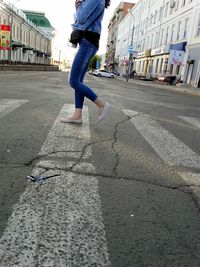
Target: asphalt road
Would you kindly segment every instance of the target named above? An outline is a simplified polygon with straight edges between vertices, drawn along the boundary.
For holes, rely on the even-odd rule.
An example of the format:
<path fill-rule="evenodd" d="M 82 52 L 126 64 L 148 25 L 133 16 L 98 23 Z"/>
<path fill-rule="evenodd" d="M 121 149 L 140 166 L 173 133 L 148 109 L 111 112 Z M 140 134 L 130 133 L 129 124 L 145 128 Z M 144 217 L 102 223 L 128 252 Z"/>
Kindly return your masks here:
<path fill-rule="evenodd" d="M 96 124 L 97 114 L 96 107 L 89 101 L 85 100 L 84 121 L 83 126 L 64 125 L 60 122 L 60 118 L 69 114 L 73 109 L 73 91 L 67 84 L 67 73 L 45 72 L 16 72 L 8 73 L 0 72 L 0 79 L 0 237 L 0 267 L 10 266 L 69 267 L 93 266 L 98 267 L 184 267 L 200 267 L 200 125 L 200 97 L 182 94 L 148 86 L 130 83 L 121 80 L 101 78 L 87 75 L 86 82 L 102 97 L 113 105 L 109 117 L 101 124 Z M 32 183 L 24 178 L 31 174 L 55 175 L 42 183 Z"/>

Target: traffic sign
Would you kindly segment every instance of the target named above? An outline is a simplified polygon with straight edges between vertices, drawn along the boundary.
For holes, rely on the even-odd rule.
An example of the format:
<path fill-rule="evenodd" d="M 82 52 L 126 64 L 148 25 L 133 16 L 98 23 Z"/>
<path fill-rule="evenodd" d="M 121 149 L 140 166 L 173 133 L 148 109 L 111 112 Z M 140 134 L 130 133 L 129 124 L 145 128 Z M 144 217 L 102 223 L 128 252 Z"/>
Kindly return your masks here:
<path fill-rule="evenodd" d="M 128 50 L 129 53 L 133 53 L 133 46 L 131 45 L 129 45 Z"/>

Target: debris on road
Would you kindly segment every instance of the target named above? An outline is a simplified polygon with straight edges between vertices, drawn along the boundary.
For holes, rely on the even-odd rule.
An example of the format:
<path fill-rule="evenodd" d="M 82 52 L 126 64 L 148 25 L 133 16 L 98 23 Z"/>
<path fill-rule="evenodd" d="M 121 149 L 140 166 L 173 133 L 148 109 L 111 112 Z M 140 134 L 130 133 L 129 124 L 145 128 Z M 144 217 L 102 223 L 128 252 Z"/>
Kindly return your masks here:
<path fill-rule="evenodd" d="M 50 178 L 56 177 L 61 175 L 60 174 L 56 174 L 54 175 L 49 176 L 37 175 L 35 176 L 31 175 L 26 177 L 26 179 L 31 181 L 32 182 L 42 182 Z"/>

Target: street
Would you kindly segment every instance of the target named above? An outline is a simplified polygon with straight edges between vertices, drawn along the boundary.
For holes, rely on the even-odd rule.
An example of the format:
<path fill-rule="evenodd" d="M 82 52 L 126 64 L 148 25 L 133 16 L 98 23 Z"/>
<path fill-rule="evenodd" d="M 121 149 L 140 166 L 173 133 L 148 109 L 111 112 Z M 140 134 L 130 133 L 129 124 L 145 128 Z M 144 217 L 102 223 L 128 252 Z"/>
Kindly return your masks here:
<path fill-rule="evenodd" d="M 85 102 L 83 125 L 61 124 L 60 118 L 65 117 L 73 111 L 74 91 L 68 85 L 68 73 L 62 72 L 0 72 L 0 251 L 0 267 L 91 267 L 200 267 L 200 110 L 200 97 L 148 86 L 144 84 L 136 84 L 117 79 L 100 78 L 88 74 L 84 80 L 101 97 L 110 102 L 112 107 L 109 117 L 100 124 L 96 124 L 97 110 L 94 104 L 87 100 Z M 30 175 L 44 175 L 52 177 L 42 182 L 34 183 L 25 178 Z"/>

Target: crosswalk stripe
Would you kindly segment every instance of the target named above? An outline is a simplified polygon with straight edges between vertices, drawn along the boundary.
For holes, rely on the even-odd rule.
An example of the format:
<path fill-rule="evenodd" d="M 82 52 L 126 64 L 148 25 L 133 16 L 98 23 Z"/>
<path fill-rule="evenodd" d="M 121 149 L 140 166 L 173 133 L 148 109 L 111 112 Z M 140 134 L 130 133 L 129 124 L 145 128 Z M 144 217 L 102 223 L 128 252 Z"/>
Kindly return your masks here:
<path fill-rule="evenodd" d="M 200 175 L 199 173 L 183 172 L 179 172 L 179 174 L 192 190 L 196 200 L 199 206 L 200 206 Z"/>
<path fill-rule="evenodd" d="M 28 102 L 28 100 L 24 100 L 8 99 L 2 99 L 4 100 L 0 100 L 0 118 L 1 118 L 9 113 L 13 111 L 22 105 Z"/>
<path fill-rule="evenodd" d="M 188 184 L 191 186 L 196 186 L 200 187 L 200 175 L 199 173 L 183 172 L 179 172 L 179 173 L 181 176 L 187 183 Z"/>
<path fill-rule="evenodd" d="M 60 118 L 65 117 L 73 112 L 74 106 L 72 105 L 65 105 L 63 107 L 48 136 L 40 151 L 39 155 L 42 156 L 49 154 L 50 156 L 54 156 L 58 152 L 60 157 L 65 157 L 69 155 L 69 154 L 73 156 L 73 158 L 79 158 L 81 152 L 85 145 L 89 143 L 91 138 L 90 134 L 89 121 L 88 113 L 88 109 L 86 106 L 83 110 L 83 116 L 84 126 L 70 125 L 66 126 L 66 124 L 60 122 Z M 88 147 L 85 153 L 84 157 L 91 157 L 91 147 Z"/>
<path fill-rule="evenodd" d="M 181 116 L 179 116 L 177 117 L 185 121 L 195 127 L 199 128 L 200 130 L 200 118 L 187 117 Z"/>
<path fill-rule="evenodd" d="M 158 123 L 149 116 L 144 114 L 129 110 L 122 110 L 127 116 L 132 117 L 130 120 L 131 122 L 153 148 L 157 153 L 165 162 L 171 166 L 178 166 L 182 165 L 187 167 L 200 169 L 200 156 L 170 133 Z"/>
<path fill-rule="evenodd" d="M 36 165 L 41 168 L 48 169 L 52 167 L 52 166 L 56 169 L 62 169 L 60 170 L 67 169 L 73 167 L 74 172 L 75 171 L 81 171 L 87 173 L 93 173 L 95 174 L 96 172 L 94 167 L 93 164 L 85 162 L 82 162 L 75 165 L 75 162 L 67 161 L 69 162 L 64 162 L 48 160 L 43 160 L 45 161 L 41 161 Z"/>
<path fill-rule="evenodd" d="M 90 141 L 89 124 L 87 120 L 88 116 L 88 111 L 86 107 L 84 113 L 84 119 L 87 125 L 78 126 L 60 123 L 60 119 L 63 115 L 67 116 L 72 107 L 66 104 L 61 111 L 50 132 L 40 152 L 41 159 L 33 171 L 33 175 L 44 173 L 44 175 L 51 175 L 60 174 L 60 176 L 49 179 L 42 185 L 30 183 L 20 198 L 19 202 L 15 206 L 6 228 L 0 242 L 0 258 L 1 266 L 7 266 L 11 267 L 18 266 L 22 267 L 33 266 L 63 267 L 74 266 L 93 266 L 106 267 L 110 264 L 101 209 L 101 202 L 98 190 L 98 179 L 92 175 L 87 175 L 64 171 L 66 167 L 71 167 L 75 162 L 65 162 L 65 158 L 55 156 L 58 151 L 71 152 L 75 149 L 79 151 Z M 91 163 L 81 162 L 82 166 L 78 164 L 80 168 L 89 166 L 95 170 Z M 55 152 L 54 158 L 49 158 L 47 154 Z M 73 135 L 74 140 L 70 143 L 70 136 Z M 75 140 L 79 140 L 79 145 L 75 144 Z M 62 151 L 62 144 L 64 148 Z"/>

